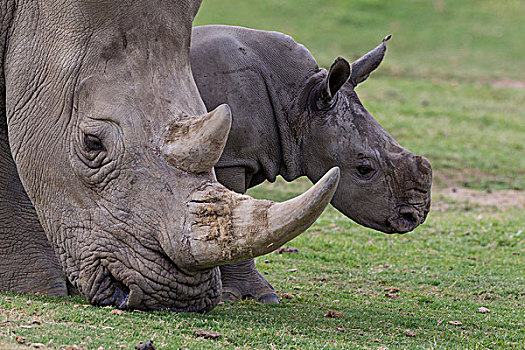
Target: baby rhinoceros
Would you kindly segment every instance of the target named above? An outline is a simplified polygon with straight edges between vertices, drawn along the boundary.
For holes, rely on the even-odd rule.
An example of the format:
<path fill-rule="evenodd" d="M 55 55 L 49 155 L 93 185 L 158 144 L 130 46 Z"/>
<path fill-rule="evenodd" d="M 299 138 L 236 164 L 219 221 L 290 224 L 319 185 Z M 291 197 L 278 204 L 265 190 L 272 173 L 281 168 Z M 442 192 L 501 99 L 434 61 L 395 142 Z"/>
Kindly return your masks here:
<path fill-rule="evenodd" d="M 432 175 L 431 165 L 427 159 L 413 154 L 399 145 L 364 108 L 355 92 L 357 85 L 365 81 L 381 62 L 386 51 L 387 36 L 379 46 L 351 64 L 342 58 L 336 59 L 329 71 L 321 68 L 308 50 L 288 36 L 277 32 L 269 32 L 229 26 L 204 26 L 195 28 L 192 35 L 191 61 L 194 77 L 208 111 L 227 101 L 232 110 L 233 122 L 225 150 L 215 168 L 218 180 L 229 188 L 241 193 L 265 180 L 274 181 L 279 174 L 288 182 L 305 175 L 312 181 L 316 181 L 331 167 L 338 166 L 341 170 L 341 181 L 331 203 L 345 215 L 360 224 L 387 233 L 403 233 L 411 231 L 424 222 L 429 210 Z M 279 302 L 271 286 L 255 269 L 253 261 L 221 267 L 224 299 L 252 297 L 264 302 Z"/>

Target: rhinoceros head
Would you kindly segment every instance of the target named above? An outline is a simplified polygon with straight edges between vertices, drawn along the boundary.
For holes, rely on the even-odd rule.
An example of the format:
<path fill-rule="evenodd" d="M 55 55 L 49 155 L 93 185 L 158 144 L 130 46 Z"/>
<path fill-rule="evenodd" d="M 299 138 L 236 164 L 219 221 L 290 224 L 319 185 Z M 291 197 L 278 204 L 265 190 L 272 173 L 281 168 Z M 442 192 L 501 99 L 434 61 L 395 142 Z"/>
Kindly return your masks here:
<path fill-rule="evenodd" d="M 358 84 L 366 80 L 372 71 L 378 67 L 385 54 L 388 36 L 379 46 L 352 64 L 341 58 L 336 60 L 329 71 L 320 78 L 309 94 L 309 130 L 303 144 L 307 176 L 314 180 L 320 178 L 322 170 L 337 164 L 341 169 L 341 181 L 332 202 L 335 207 L 355 221 L 365 226 L 388 233 L 404 233 L 412 230 L 425 221 L 430 205 L 430 193 L 432 178 L 431 164 L 423 157 L 414 155 L 399 145 L 364 108 L 354 90 Z"/>
<path fill-rule="evenodd" d="M 24 2 L 16 9 L 5 60 L 6 95 L 10 145 L 22 181 L 38 213 L 41 222 L 71 283 L 93 304 L 142 309 L 170 309 L 180 311 L 207 311 L 217 304 L 221 286 L 218 264 L 243 260 L 272 251 L 301 232 L 313 222 L 330 200 L 337 185 L 339 170 L 334 169 L 312 189 L 296 199 L 281 204 L 256 200 L 231 192 L 216 182 L 212 168 L 223 150 L 231 123 L 230 109 L 224 105 L 207 114 L 191 75 L 189 56 L 191 23 L 201 1 L 78 1 L 63 2 L 47 1 Z"/>

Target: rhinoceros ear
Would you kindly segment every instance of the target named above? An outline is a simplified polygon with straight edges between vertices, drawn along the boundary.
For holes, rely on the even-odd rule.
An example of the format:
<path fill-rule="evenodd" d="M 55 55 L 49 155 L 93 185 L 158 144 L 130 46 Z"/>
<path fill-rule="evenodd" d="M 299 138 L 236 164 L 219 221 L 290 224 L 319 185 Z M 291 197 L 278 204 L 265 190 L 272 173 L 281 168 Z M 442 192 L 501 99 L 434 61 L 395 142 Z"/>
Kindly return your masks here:
<path fill-rule="evenodd" d="M 327 76 L 323 81 L 320 88 L 318 96 L 318 107 L 323 109 L 331 105 L 334 98 L 339 90 L 349 79 L 351 74 L 352 68 L 349 62 L 343 58 L 340 57 L 335 60 L 330 69 Z"/>
<path fill-rule="evenodd" d="M 373 71 L 379 66 L 383 59 L 386 52 L 386 42 L 391 39 L 391 35 L 387 35 L 383 40 L 381 44 L 377 46 L 377 47 L 360 58 L 352 64 L 352 72 L 350 80 L 354 87 L 360 83 L 366 80 Z"/>

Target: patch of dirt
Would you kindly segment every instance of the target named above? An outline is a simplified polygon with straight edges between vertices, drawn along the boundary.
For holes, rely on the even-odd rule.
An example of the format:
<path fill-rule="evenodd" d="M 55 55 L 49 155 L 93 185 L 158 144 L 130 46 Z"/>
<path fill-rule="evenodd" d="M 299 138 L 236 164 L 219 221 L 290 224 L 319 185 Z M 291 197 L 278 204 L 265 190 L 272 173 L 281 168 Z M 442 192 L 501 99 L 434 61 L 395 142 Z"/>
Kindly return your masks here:
<path fill-rule="evenodd" d="M 443 189 L 439 189 L 433 190 L 433 197 L 432 210 L 441 211 L 445 211 L 449 205 L 446 200 L 461 203 L 467 203 L 487 207 L 495 207 L 499 209 L 504 209 L 508 207 L 525 208 L 525 191 L 513 190 L 476 190 L 459 187 L 450 187 Z"/>
<path fill-rule="evenodd" d="M 502 80 L 497 80 L 493 81 L 491 85 L 495 87 L 511 88 L 516 89 L 525 89 L 525 81 L 514 80 L 508 79 L 500 79 Z"/>
<path fill-rule="evenodd" d="M 485 313 L 489 313 L 492 311 L 489 309 L 484 307 L 480 307 L 477 311 L 478 313 L 487 314 Z"/>
<path fill-rule="evenodd" d="M 156 348 L 153 344 L 153 340 L 151 340 L 145 343 L 141 342 L 137 345 L 135 347 L 136 350 L 156 350 Z"/>
<path fill-rule="evenodd" d="M 276 254 L 294 254 L 299 252 L 299 249 L 286 246 L 283 246 L 273 252 Z"/>
<path fill-rule="evenodd" d="M 416 337 L 416 334 L 413 332 L 409 330 L 405 330 L 405 332 L 404 332 L 406 336 L 411 337 Z"/>
<path fill-rule="evenodd" d="M 325 318 L 333 318 L 342 317 L 343 315 L 344 314 L 335 310 L 329 309 L 328 309 L 326 313 L 324 315 Z"/>
<path fill-rule="evenodd" d="M 454 187 L 465 186 L 466 183 L 473 182 L 477 182 L 481 179 L 484 179 L 486 181 L 492 181 L 496 182 L 501 181 L 501 177 L 498 175 L 485 172 L 479 169 L 471 168 L 467 168 L 465 169 L 441 169 L 433 172 L 433 188 L 436 188 L 437 186 L 444 187 Z"/>
<path fill-rule="evenodd" d="M 196 329 L 194 332 L 195 336 L 200 337 L 202 337 L 208 339 L 212 339 L 216 340 L 222 337 L 224 337 L 224 335 L 215 331 L 211 331 L 200 329 Z"/>
<path fill-rule="evenodd" d="M 280 295 L 281 299 L 293 299 L 293 294 L 291 293 L 281 293 Z"/>

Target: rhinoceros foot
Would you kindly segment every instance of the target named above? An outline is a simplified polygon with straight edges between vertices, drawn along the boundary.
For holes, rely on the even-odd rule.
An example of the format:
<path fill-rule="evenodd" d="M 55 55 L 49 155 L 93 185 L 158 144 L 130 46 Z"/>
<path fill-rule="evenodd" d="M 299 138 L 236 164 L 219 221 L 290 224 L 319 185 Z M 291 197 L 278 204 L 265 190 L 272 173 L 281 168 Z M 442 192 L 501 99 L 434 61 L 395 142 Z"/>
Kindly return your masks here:
<path fill-rule="evenodd" d="M 259 302 L 272 304 L 279 303 L 279 299 L 274 288 L 257 270 L 253 259 L 245 262 L 224 265 L 220 267 L 223 289 L 221 299 L 225 301 L 236 301 L 244 299 L 253 299 Z"/>

